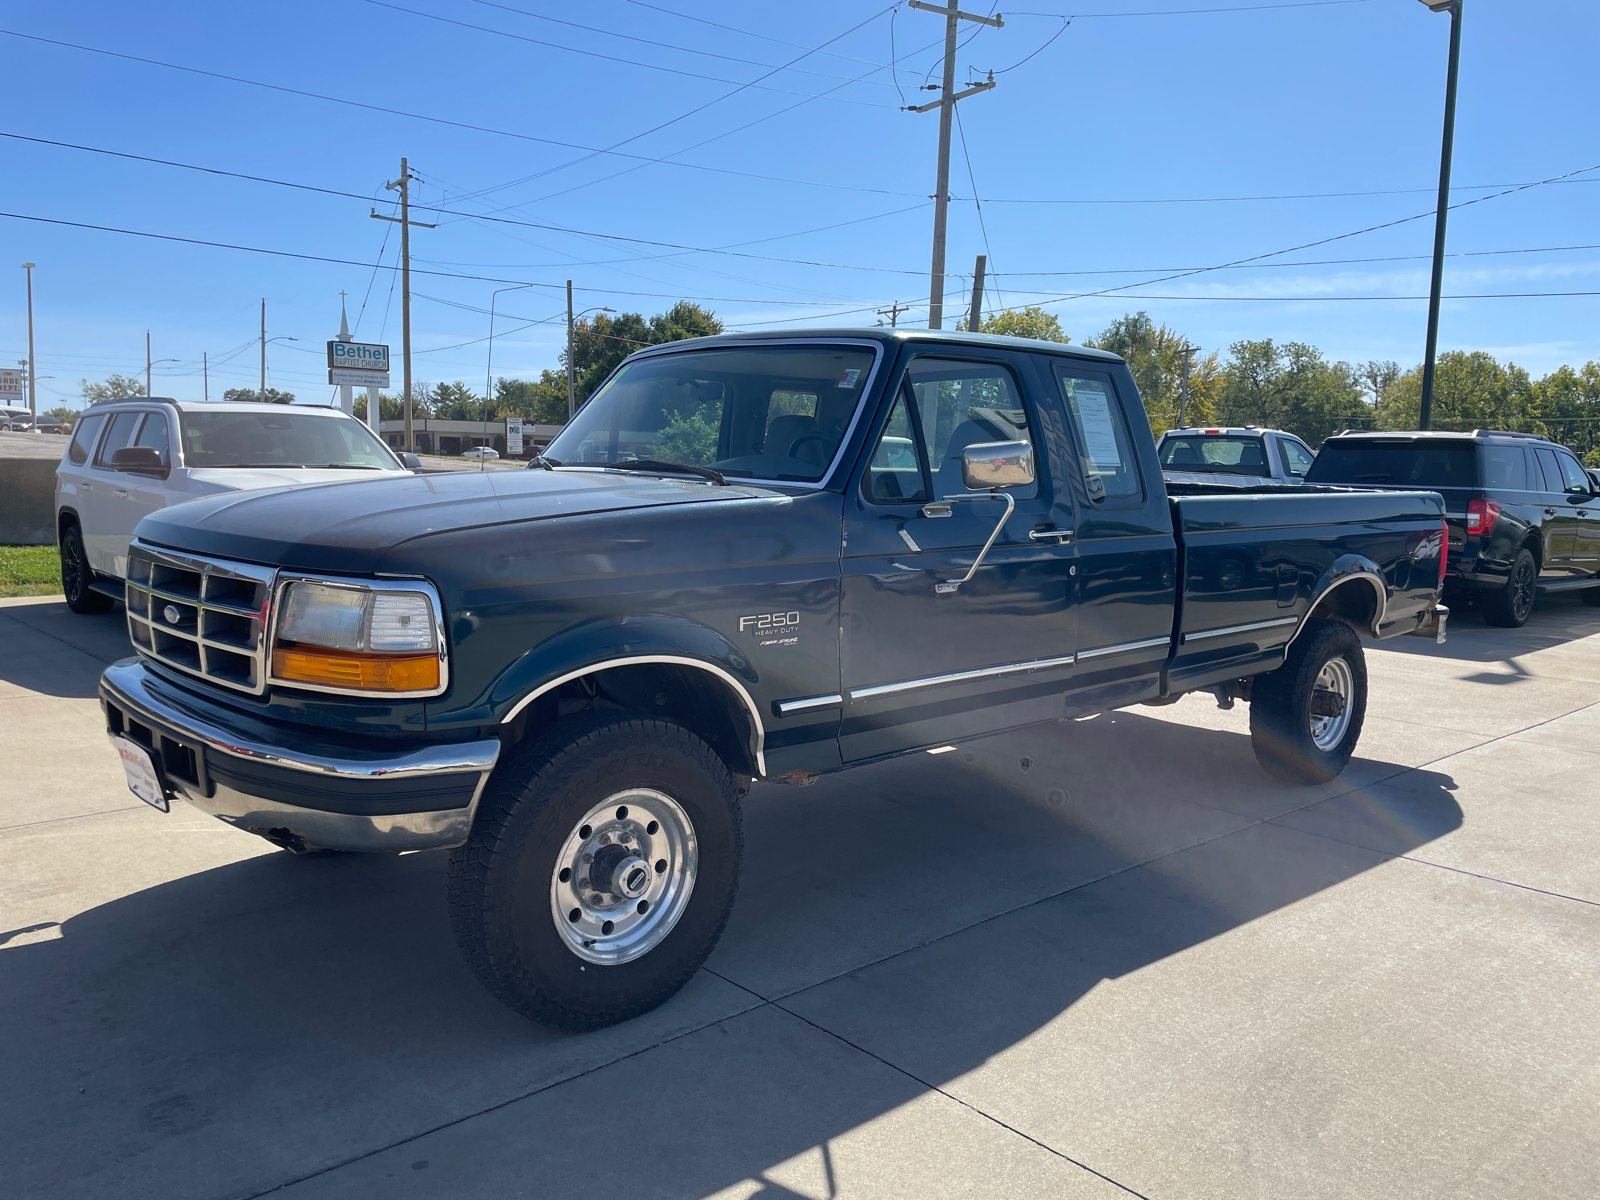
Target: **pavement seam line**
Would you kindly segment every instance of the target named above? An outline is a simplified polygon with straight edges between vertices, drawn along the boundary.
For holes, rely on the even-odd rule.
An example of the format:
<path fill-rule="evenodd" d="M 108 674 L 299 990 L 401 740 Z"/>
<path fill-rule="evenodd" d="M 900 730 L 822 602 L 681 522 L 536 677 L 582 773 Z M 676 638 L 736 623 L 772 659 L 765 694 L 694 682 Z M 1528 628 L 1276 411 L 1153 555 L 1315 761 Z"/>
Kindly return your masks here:
<path fill-rule="evenodd" d="M 0 609 L 0 614 L 26 628 L 58 642 L 72 650 L 96 661 L 109 666 L 116 660 L 103 659 L 80 646 L 76 645 L 45 629 L 11 615 L 10 610 Z"/>
<path fill-rule="evenodd" d="M 651 1051 L 765 1007 L 766 1001 L 741 1011 L 710 1020 L 619 1056 L 572 1073 L 476 1111 L 458 1116 L 294 1178 L 242 1196 L 239 1200 L 254 1200 L 306 1182 L 370 1158 L 508 1107 L 612 1066 L 641 1056 Z"/>
<path fill-rule="evenodd" d="M 7 826 L 0 826 L 0 837 L 15 831 L 53 824 L 79 820 L 125 812 L 142 811 L 150 806 L 142 805 L 130 806 L 86 814 L 77 814 L 56 818 Z"/>
<path fill-rule="evenodd" d="M 1141 1200 L 1151 1200 L 1148 1196 L 1122 1183 L 1110 1176 L 1065 1153 L 919 1076 L 907 1069 L 773 1000 L 771 1006 L 791 1016 L 821 1033 L 832 1038 L 913 1081 L 922 1087 L 951 1101 L 959 1106 L 1021 1139 Z"/>

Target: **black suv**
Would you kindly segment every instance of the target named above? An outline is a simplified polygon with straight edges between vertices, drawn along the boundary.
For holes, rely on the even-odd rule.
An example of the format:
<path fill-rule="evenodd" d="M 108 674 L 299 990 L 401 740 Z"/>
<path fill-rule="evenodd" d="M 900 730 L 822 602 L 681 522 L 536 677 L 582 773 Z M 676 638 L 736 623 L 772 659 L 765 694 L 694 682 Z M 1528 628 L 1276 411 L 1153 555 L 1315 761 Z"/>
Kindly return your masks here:
<path fill-rule="evenodd" d="M 1327 439 L 1306 476 L 1306 482 L 1430 490 L 1440 493 L 1445 500 L 1449 535 L 1446 593 L 1476 592 L 1488 622 L 1505 627 L 1521 627 L 1532 611 L 1536 591 L 1580 590 L 1583 603 L 1600 607 L 1600 491 L 1572 452 L 1538 435 L 1479 430 L 1468 433 L 1422 432 L 1346 432 Z"/>

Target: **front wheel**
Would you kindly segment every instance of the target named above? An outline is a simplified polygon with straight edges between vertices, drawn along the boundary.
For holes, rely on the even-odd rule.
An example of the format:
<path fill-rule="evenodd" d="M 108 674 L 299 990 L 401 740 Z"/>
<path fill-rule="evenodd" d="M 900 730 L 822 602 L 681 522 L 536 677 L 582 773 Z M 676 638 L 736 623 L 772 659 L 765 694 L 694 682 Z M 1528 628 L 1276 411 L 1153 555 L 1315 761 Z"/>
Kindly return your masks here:
<path fill-rule="evenodd" d="M 62 534 L 58 545 L 64 596 L 71 612 L 85 615 L 103 613 L 110 610 L 115 602 L 111 598 L 91 589 L 94 575 L 87 558 L 80 530 L 76 524 L 70 524 Z"/>
<path fill-rule="evenodd" d="M 541 1023 L 573 1031 L 601 1028 L 647 1012 L 679 991 L 702 965 L 722 933 L 732 908 L 743 848 L 738 797 L 732 774 L 707 744 L 684 728 L 664 721 L 614 713 L 588 714 L 564 720 L 522 747 L 493 775 L 467 843 L 452 852 L 449 868 L 449 909 L 458 944 L 482 982 L 508 1006 Z"/>
<path fill-rule="evenodd" d="M 1362 646 L 1355 632 L 1342 622 L 1318 619 L 1308 623 L 1291 646 L 1282 667 L 1255 679 L 1252 687 L 1250 719 L 1252 746 L 1259 764 L 1272 775 L 1293 783 L 1314 784 L 1329 781 L 1342 772 L 1352 756 L 1364 721 L 1367 693 L 1367 674 Z"/>

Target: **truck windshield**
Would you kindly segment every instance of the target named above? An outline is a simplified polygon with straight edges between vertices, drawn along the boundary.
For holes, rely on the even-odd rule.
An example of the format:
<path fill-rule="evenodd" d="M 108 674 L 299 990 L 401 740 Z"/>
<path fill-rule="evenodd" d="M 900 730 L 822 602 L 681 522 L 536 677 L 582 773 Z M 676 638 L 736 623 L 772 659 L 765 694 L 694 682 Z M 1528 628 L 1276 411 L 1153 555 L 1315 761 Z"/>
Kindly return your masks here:
<path fill-rule="evenodd" d="M 1346 440 L 1330 439 L 1324 443 L 1306 476 L 1308 482 L 1363 485 L 1392 485 L 1418 487 L 1476 487 L 1477 466 L 1474 442 L 1408 441 Z"/>
<path fill-rule="evenodd" d="M 597 395 L 590 399 L 544 454 L 562 465 L 605 464 L 631 459 L 709 467 L 729 476 L 788 481 L 819 481 L 833 462 L 868 385 L 875 357 L 869 347 L 751 345 L 679 351 L 644 358 L 623 366 Z"/>
<path fill-rule="evenodd" d="M 221 467 L 329 468 L 357 470 L 399 470 L 399 464 L 385 446 L 361 422 L 338 415 L 293 412 L 286 408 L 282 411 L 182 411 L 181 422 L 185 465 L 198 468 Z"/>
<path fill-rule="evenodd" d="M 1209 435 L 1205 436 L 1169 436 L 1163 440 L 1160 449 L 1160 458 L 1163 471 L 1213 473 L 1265 477 L 1271 474 L 1262 438 L 1258 436 Z"/>

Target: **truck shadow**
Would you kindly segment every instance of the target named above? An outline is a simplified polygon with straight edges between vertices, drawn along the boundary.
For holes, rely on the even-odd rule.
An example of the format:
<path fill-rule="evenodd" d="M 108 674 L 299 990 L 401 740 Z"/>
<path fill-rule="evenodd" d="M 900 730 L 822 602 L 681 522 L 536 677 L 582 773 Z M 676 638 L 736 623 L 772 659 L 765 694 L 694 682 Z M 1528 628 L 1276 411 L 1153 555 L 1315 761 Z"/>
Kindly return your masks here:
<path fill-rule="evenodd" d="M 98 678 L 105 666 L 134 653 L 127 635 L 125 615 L 120 604 L 105 614 L 83 615 L 73 614 L 62 599 L 40 598 L 37 602 L 0 606 L 0 680 L 39 694 L 69 698 L 92 698 L 98 695 Z"/>
<path fill-rule="evenodd" d="M 1487 625 L 1476 605 L 1453 604 L 1446 643 L 1441 647 L 1426 639 L 1395 638 L 1368 646 L 1370 650 L 1485 663 L 1510 661 L 1517 656 L 1562 646 L 1600 633 L 1600 609 L 1585 606 L 1578 593 L 1540 594 L 1530 618 L 1521 628 L 1509 629 Z"/>
<path fill-rule="evenodd" d="M 1388 861 L 1387 853 L 1248 816 L 1273 797 L 1278 812 L 1340 796 L 1382 816 L 1390 854 L 1412 849 L 1461 825 L 1448 776 L 1412 772 L 1402 813 L 1350 784 L 1293 792 L 1256 770 L 1245 738 L 1124 713 L 998 735 L 942 755 L 920 754 L 798 787 L 760 786 L 747 800 L 747 865 L 736 915 L 708 970 L 658 1013 L 598 1034 L 565 1037 L 530 1024 L 490 998 L 460 960 L 444 913 L 443 854 L 299 859 L 273 851 L 131 894 L 64 921 L 0 932 L 0 1029 L 5 1029 L 7 1070 L 0 1091 L 0 1170 L 18 1194 L 255 1194 L 479 1114 L 499 1133 L 478 1137 L 450 1195 L 522 1193 L 535 1177 L 541 1193 L 704 1195 L 747 1179 L 770 1195 L 791 1194 L 763 1172 L 798 1155 L 821 1152 L 831 1182 L 830 1141 L 925 1094 L 920 1083 L 817 1031 L 880 1019 L 924 1050 L 920 1078 L 938 1084 L 972 1069 L 1046 1025 L 1094 987 L 1249 923 Z M 599 1129 L 613 1119 L 618 1072 L 645 1072 L 652 1102 L 650 1152 L 597 1159 L 572 1152 L 571 1129 Z M 379 1171 L 366 1195 L 416 1191 L 437 1135 L 349 1168 Z M 1398 764 L 1364 764 L 1368 778 L 1400 773 Z"/>

